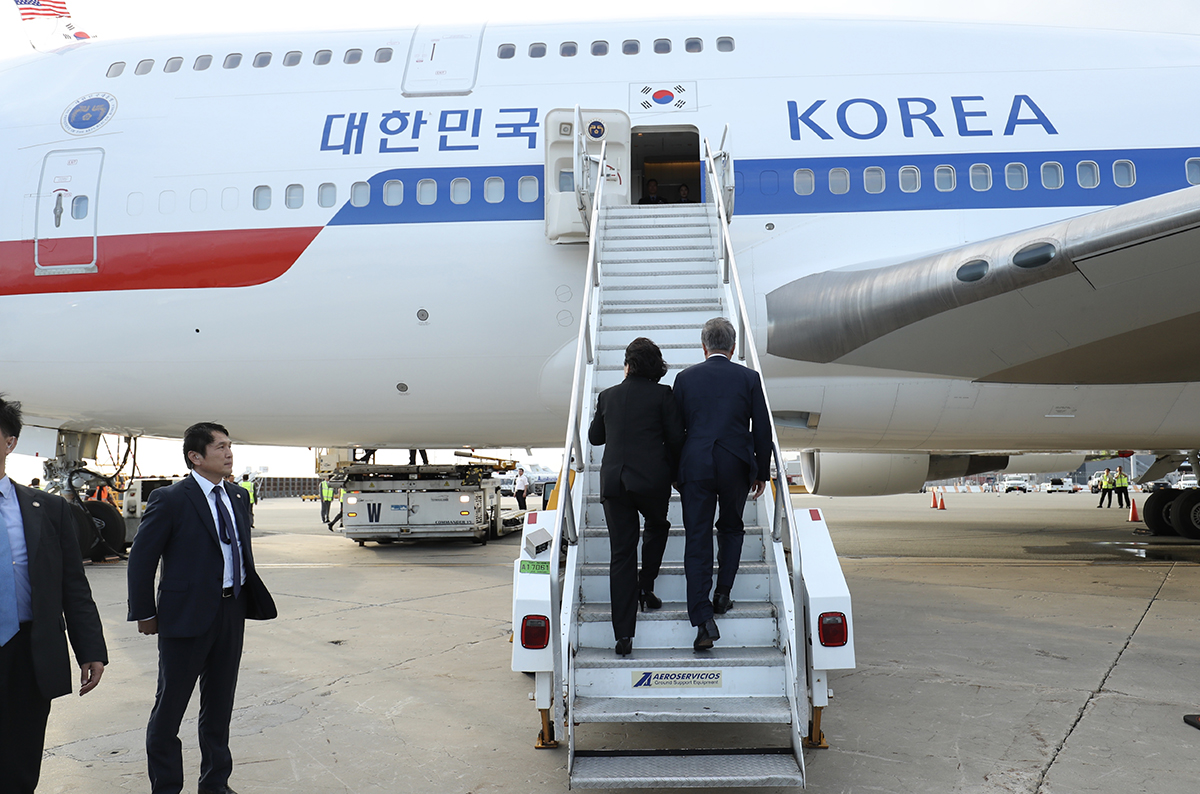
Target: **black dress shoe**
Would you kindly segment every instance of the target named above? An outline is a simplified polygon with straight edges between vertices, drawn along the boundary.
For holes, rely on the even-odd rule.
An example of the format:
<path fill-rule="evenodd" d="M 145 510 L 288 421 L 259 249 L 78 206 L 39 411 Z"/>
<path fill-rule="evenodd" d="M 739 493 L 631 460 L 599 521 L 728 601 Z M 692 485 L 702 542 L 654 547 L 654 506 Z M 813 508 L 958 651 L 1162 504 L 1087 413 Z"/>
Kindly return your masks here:
<path fill-rule="evenodd" d="M 720 593 L 715 593 L 712 601 L 714 614 L 725 614 L 733 606 L 733 602 L 728 594 Z"/>
<path fill-rule="evenodd" d="M 711 618 L 698 628 L 697 636 L 694 642 L 694 650 L 698 651 L 712 648 L 715 640 L 720 638 L 719 631 L 714 619 Z"/>
<path fill-rule="evenodd" d="M 213 788 L 201 786 L 198 785 L 197 794 L 238 794 L 236 792 L 227 786 L 222 786 L 217 788 Z"/>
<path fill-rule="evenodd" d="M 662 607 L 662 600 L 651 591 L 647 590 L 641 590 L 638 599 L 641 610 L 644 611 L 647 609 L 658 609 Z"/>
<path fill-rule="evenodd" d="M 628 637 L 624 637 L 617 640 L 615 648 L 616 655 L 624 657 L 629 656 L 632 652 L 632 638 Z"/>

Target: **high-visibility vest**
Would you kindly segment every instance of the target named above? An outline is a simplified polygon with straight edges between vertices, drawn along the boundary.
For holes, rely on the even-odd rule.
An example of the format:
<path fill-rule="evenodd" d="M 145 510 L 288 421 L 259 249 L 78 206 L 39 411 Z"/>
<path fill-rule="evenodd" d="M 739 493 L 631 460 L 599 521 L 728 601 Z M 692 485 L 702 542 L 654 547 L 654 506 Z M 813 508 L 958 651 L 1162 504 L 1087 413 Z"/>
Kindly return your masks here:
<path fill-rule="evenodd" d="M 1100 484 L 1102 489 L 1111 489 L 1114 487 L 1114 483 L 1113 476 L 1110 474 L 1106 475 L 1101 475 L 1101 480 Z"/>
<path fill-rule="evenodd" d="M 256 501 L 255 494 L 255 486 L 253 481 L 244 480 L 237 483 L 248 492 L 250 505 L 254 505 Z"/>
<path fill-rule="evenodd" d="M 322 501 L 332 501 L 334 495 L 332 487 L 328 481 L 321 481 L 320 486 L 320 497 Z"/>
<path fill-rule="evenodd" d="M 1123 473 L 1122 474 L 1116 475 L 1114 481 L 1115 487 L 1120 488 L 1124 488 L 1129 486 L 1129 480 L 1128 476 Z"/>

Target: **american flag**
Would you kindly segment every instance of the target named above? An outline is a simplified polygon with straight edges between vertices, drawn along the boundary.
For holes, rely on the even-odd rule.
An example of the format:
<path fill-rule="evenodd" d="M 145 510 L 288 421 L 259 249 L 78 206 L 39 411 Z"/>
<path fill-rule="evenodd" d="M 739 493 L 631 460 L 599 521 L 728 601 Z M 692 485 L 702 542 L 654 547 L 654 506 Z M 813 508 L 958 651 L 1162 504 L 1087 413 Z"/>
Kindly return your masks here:
<path fill-rule="evenodd" d="M 66 0 L 14 0 L 23 20 L 27 20 L 41 17 L 62 18 L 71 18 L 66 6 Z"/>

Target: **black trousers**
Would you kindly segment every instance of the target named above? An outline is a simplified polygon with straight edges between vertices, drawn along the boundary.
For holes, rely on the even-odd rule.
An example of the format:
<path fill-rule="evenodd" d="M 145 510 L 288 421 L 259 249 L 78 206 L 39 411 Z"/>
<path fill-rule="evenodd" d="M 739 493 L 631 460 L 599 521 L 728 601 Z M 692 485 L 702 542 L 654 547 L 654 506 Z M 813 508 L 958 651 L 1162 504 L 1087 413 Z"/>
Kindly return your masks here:
<path fill-rule="evenodd" d="M 1118 507 L 1128 508 L 1130 505 L 1128 493 L 1128 487 L 1116 487 L 1115 490 L 1117 498 Z"/>
<path fill-rule="evenodd" d="M 198 679 L 200 685 L 199 742 L 201 752 L 200 785 L 214 790 L 227 785 L 232 769 L 232 759 L 229 747 L 229 728 L 242 649 L 247 596 L 244 590 L 239 598 L 223 598 L 212 626 L 201 636 L 180 638 L 158 638 L 159 656 L 158 687 L 147 730 L 147 749 L 149 773 L 153 794 L 180 794 L 184 785 L 182 746 L 177 733 Z"/>
<path fill-rule="evenodd" d="M 744 536 L 743 514 L 751 483 L 749 465 L 720 446 L 714 446 L 714 480 L 693 480 L 680 484 L 686 540 L 684 557 L 689 617 L 692 626 L 701 626 L 713 617 L 711 598 L 714 562 L 712 534 L 716 515 L 718 588 L 731 589 L 739 566 Z"/>
<path fill-rule="evenodd" d="M 1108 508 L 1112 506 L 1113 488 L 1102 488 L 1100 495 L 1100 500 L 1098 506 L 1103 506 L 1107 496 L 1108 504 Z"/>
<path fill-rule="evenodd" d="M 517 490 L 519 491 L 515 491 L 515 497 L 518 503 L 518 508 L 521 510 L 527 510 L 526 499 L 526 491 L 522 490 Z"/>
<path fill-rule="evenodd" d="M 667 518 L 670 494 L 669 488 L 652 495 L 628 492 L 623 489 L 619 497 L 605 499 L 603 503 L 611 550 L 610 575 L 610 596 L 614 637 L 618 639 L 635 636 L 636 618 L 639 590 L 652 590 L 660 569 L 667 541 L 670 524 Z M 645 528 L 642 540 L 642 563 L 640 576 L 638 570 L 639 515 L 644 518 Z"/>
<path fill-rule="evenodd" d="M 31 650 L 31 623 L 21 623 L 18 633 L 0 648 L 0 790 L 8 794 L 33 794 L 39 780 L 45 733 L 51 702 L 42 696 L 36 681 Z"/>
<path fill-rule="evenodd" d="M 330 507 L 332 503 L 331 500 L 327 500 L 321 499 L 321 521 L 328 524 L 329 518 Z"/>

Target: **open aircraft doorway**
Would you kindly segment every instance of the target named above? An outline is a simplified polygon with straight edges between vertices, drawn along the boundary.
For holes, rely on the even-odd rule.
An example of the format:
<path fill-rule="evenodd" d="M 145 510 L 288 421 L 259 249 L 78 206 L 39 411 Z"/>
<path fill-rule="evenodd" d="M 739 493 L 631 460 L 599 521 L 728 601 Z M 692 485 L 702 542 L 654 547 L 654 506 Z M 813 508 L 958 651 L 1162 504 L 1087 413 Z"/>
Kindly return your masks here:
<path fill-rule="evenodd" d="M 632 128 L 631 153 L 634 181 L 634 203 L 641 203 L 648 198 L 648 184 L 653 179 L 656 183 L 656 194 L 663 203 L 697 203 L 708 200 L 703 192 L 703 174 L 700 155 L 700 134 L 695 126 L 645 126 Z M 681 199 L 682 188 L 686 188 L 686 199 Z"/>

